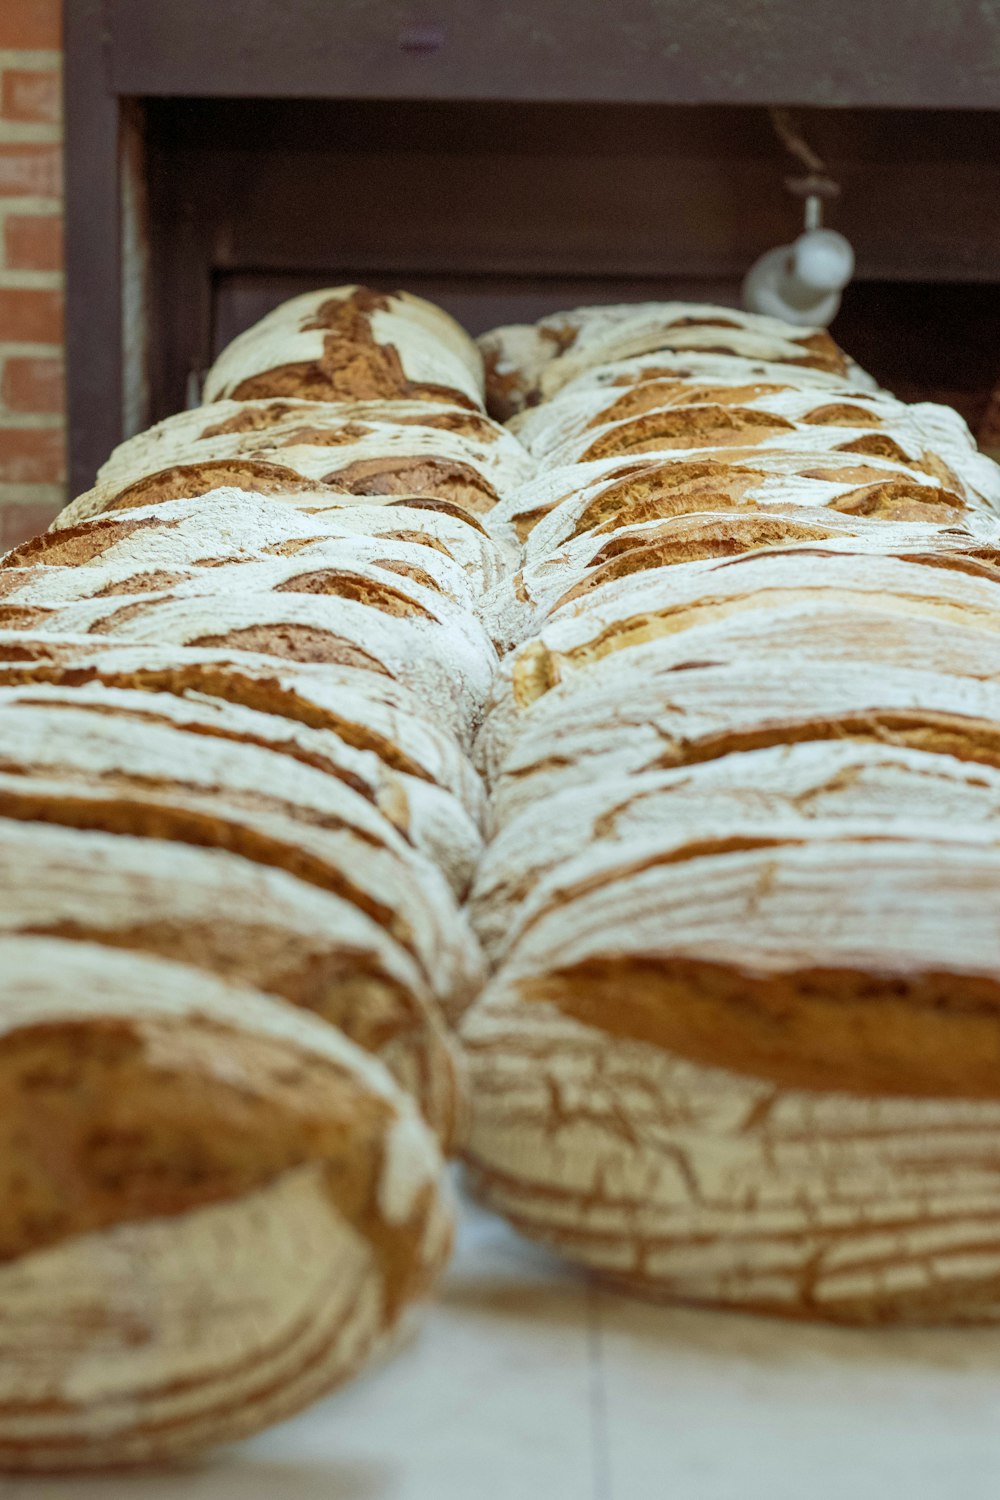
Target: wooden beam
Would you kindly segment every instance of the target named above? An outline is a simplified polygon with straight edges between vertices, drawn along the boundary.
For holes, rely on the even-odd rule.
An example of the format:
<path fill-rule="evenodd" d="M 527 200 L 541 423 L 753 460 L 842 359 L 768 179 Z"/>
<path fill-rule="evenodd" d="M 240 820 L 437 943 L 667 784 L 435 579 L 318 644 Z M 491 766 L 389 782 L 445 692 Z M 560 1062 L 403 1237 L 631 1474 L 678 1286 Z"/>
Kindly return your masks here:
<path fill-rule="evenodd" d="M 1000 5 L 997 0 L 844 0 L 833 8 L 824 0 L 507 0 L 501 5 L 439 0 L 432 4 L 392 0 L 185 0 L 109 0 L 112 87 L 120 95 L 478 99 L 651 103 L 809 104 L 826 107 L 993 108 L 1000 106 Z"/>

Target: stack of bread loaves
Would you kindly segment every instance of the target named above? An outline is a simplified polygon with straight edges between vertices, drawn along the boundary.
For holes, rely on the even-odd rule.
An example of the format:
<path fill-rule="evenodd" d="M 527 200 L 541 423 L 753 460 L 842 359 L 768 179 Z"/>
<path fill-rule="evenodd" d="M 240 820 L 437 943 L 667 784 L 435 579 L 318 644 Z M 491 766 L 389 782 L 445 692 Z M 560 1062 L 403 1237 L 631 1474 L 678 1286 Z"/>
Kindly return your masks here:
<path fill-rule="evenodd" d="M 481 983 L 481 953 L 460 906 L 482 847 L 483 791 L 466 753 L 498 661 L 479 609 L 505 567 L 482 517 L 533 472 L 533 460 L 482 411 L 482 360 L 473 342 L 441 312 L 418 299 L 344 288 L 296 300 L 233 343 L 207 378 L 206 404 L 125 443 L 50 532 L 5 557 L 0 573 L 0 1129 L 0 1308 L 10 1334 L 0 1368 L 0 1468 L 97 1467 L 163 1458 L 251 1431 L 290 1412 L 358 1369 L 432 1285 L 447 1256 L 452 1222 L 441 1157 L 456 1140 L 464 1105 L 460 1061 L 446 1018 L 465 1008 Z"/>
<path fill-rule="evenodd" d="M 1000 1318 L 1000 821 L 1000 474 L 949 409 L 895 402 L 852 365 L 827 336 L 723 309 L 661 305 L 584 310 L 483 340 L 495 400 L 544 472 L 495 511 L 497 532 L 523 544 L 523 570 L 498 594 L 497 631 L 509 645 L 479 742 L 496 831 L 478 871 L 470 909 L 497 973 L 462 1023 L 475 1103 L 468 1150 L 474 1188 L 525 1232 L 627 1286 L 651 1294 L 839 1320 Z"/>

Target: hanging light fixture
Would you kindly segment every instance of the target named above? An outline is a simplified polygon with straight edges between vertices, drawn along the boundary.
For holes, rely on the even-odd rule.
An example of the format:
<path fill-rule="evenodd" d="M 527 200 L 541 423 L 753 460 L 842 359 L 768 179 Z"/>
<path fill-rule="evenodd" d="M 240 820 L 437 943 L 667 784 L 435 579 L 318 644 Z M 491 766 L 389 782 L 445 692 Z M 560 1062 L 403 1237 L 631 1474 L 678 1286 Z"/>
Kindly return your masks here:
<path fill-rule="evenodd" d="M 804 230 L 792 244 L 778 246 L 759 257 L 745 277 L 741 292 L 743 306 L 749 311 L 767 314 L 795 324 L 825 327 L 833 320 L 840 306 L 842 292 L 852 277 L 855 261 L 851 243 L 839 232 L 823 227 L 823 204 L 839 195 L 839 186 L 799 131 L 787 110 L 773 109 L 769 112 L 775 129 L 784 146 L 804 166 L 806 174 L 785 179 L 788 190 L 803 202 Z"/>

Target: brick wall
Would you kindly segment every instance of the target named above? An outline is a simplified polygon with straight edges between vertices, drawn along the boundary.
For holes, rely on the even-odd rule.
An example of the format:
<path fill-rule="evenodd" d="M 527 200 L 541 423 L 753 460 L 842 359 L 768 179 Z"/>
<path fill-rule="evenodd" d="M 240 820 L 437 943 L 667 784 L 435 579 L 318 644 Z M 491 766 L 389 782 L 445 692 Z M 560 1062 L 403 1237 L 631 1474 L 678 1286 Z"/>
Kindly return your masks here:
<path fill-rule="evenodd" d="M 61 157 L 60 0 L 0 0 L 0 551 L 45 526 L 65 500 Z"/>

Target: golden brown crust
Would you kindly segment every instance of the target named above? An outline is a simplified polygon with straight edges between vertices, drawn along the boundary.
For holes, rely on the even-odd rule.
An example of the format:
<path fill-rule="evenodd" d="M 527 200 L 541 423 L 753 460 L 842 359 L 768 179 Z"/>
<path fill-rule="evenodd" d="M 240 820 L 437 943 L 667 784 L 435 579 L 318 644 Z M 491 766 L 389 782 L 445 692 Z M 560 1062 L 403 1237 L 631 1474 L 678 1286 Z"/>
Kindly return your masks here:
<path fill-rule="evenodd" d="M 0 1230 L 0 1260 L 121 1222 L 183 1213 L 195 1207 L 241 1196 L 299 1163 L 318 1157 L 330 1163 L 328 1182 L 332 1200 L 358 1227 L 377 1239 L 377 1207 L 370 1199 L 374 1153 L 391 1116 L 385 1102 L 364 1094 L 343 1068 L 265 1037 L 239 1033 L 205 1019 L 196 1025 L 182 1017 L 135 1023 L 108 1017 L 24 1027 L 0 1039 L 0 1131 L 2 1135 L 0 1193 L 5 1209 Z M 173 1067 L 157 1066 L 157 1049 L 175 1058 Z M 204 1088 L 205 1074 L 213 1076 L 213 1088 Z"/>
<path fill-rule="evenodd" d="M 457 460 L 422 455 L 394 459 L 374 458 L 358 460 L 323 476 L 322 482 L 341 492 L 359 496 L 393 495 L 398 496 L 412 495 L 443 499 L 476 513 L 487 513 L 501 498 L 491 484 L 470 465 Z"/>

